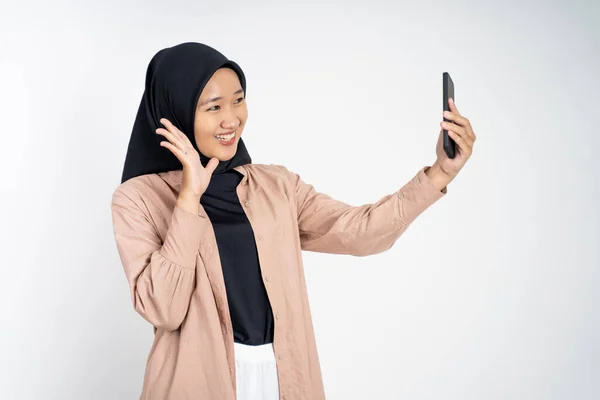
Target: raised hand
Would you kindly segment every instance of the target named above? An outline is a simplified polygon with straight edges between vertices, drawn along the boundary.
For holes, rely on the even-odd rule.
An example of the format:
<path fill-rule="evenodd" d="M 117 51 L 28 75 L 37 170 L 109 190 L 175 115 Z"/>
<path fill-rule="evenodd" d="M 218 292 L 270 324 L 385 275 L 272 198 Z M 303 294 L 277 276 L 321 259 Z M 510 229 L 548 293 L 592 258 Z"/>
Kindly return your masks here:
<path fill-rule="evenodd" d="M 449 122 L 442 121 L 440 124 L 442 128 L 438 141 L 436 149 L 437 159 L 435 163 L 440 169 L 444 173 L 453 179 L 463 167 L 472 154 L 476 136 L 471 125 L 469 120 L 460 114 L 453 100 L 449 98 L 449 105 L 450 111 L 445 111 L 443 115 Z M 447 130 L 450 137 L 455 141 L 457 146 L 455 158 L 451 159 L 448 157 L 443 149 L 443 129 Z"/>
<path fill-rule="evenodd" d="M 209 162 L 206 167 L 202 166 L 200 156 L 193 146 L 188 137 L 177 128 L 166 118 L 162 118 L 160 121 L 166 128 L 157 128 L 156 133 L 164 136 L 169 141 L 162 141 L 160 145 L 170 150 L 179 160 L 183 166 L 183 175 L 182 188 L 180 193 L 186 196 L 191 196 L 199 199 L 205 191 L 209 184 L 213 173 L 219 163 L 218 159 L 213 157 Z"/>

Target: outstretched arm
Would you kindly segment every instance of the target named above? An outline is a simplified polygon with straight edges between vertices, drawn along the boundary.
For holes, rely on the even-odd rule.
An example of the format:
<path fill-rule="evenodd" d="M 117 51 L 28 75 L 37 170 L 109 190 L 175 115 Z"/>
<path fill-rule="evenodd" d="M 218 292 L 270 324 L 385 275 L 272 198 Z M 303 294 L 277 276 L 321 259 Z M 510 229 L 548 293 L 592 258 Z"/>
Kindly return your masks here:
<path fill-rule="evenodd" d="M 303 181 L 300 176 L 286 169 L 285 170 L 295 191 L 295 197 L 299 235 L 302 249 L 310 251 L 361 256 L 376 254 L 390 249 L 397 239 L 420 214 L 445 194 L 446 188 L 441 191 L 432 182 L 425 172 L 430 167 L 424 167 L 408 182 L 400 190 L 385 196 L 375 203 L 358 206 L 353 206 L 334 199 L 327 195 L 316 191 L 313 186 Z"/>

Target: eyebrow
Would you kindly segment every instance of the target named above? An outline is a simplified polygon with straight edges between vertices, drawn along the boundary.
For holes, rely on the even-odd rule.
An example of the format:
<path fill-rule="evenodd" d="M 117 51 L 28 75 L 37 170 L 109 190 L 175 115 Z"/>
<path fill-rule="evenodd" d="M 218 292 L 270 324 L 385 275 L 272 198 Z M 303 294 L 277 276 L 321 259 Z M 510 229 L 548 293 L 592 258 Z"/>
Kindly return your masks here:
<path fill-rule="evenodd" d="M 203 106 L 209 103 L 217 101 L 222 99 L 224 97 L 214 97 L 206 100 L 199 104 L 199 107 Z M 235 95 L 243 93 L 243 89 L 241 88 L 240 88 L 233 94 Z"/>

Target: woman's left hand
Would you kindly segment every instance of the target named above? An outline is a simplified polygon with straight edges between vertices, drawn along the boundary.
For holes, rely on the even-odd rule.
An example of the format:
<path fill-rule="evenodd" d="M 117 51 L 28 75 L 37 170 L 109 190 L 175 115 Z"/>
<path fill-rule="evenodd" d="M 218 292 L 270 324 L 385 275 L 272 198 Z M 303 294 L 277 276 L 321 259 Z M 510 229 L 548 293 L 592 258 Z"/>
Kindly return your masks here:
<path fill-rule="evenodd" d="M 450 121 L 447 122 L 443 121 L 440 124 L 442 128 L 438 141 L 436 149 L 437 159 L 434 165 L 449 178 L 453 179 L 463 167 L 472 154 L 473 149 L 473 145 L 476 139 L 476 136 L 468 119 L 461 115 L 452 99 L 449 99 L 449 105 L 450 111 L 444 111 L 443 116 Z M 452 159 L 447 156 L 443 148 L 443 129 L 448 130 L 448 134 L 456 143 L 456 147 L 455 158 Z"/>

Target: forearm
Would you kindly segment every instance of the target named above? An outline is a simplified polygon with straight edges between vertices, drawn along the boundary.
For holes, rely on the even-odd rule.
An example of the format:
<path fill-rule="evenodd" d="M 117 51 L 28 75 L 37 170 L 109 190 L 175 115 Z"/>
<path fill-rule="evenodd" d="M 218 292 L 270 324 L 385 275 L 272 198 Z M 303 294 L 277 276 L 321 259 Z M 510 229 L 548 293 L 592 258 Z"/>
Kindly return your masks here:
<path fill-rule="evenodd" d="M 182 196 L 183 206 L 176 205 L 171 216 L 170 223 L 163 240 L 145 212 L 131 200 L 132 195 L 116 191 L 113 197 L 112 211 L 115 237 L 118 249 L 130 287 L 136 311 L 156 327 L 171 330 L 177 329 L 185 317 L 195 285 L 196 264 L 201 239 L 211 227 L 199 202 L 195 213 L 183 208 L 190 205 L 190 198 Z"/>

